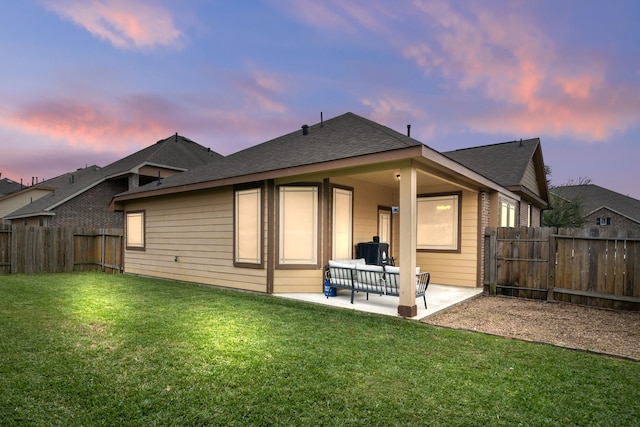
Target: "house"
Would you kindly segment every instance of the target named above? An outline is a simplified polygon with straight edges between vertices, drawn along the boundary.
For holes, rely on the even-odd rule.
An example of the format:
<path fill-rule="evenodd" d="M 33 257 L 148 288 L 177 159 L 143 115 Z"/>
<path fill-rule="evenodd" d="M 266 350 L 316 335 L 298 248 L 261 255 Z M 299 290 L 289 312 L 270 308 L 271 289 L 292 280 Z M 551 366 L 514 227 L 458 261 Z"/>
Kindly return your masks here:
<path fill-rule="evenodd" d="M 2 197 L 15 192 L 21 190 L 23 186 L 22 185 L 11 180 L 7 178 L 2 178 L 4 179 L 0 179 L 0 197 Z"/>
<path fill-rule="evenodd" d="M 519 200 L 512 199 L 503 194 L 494 193 L 491 202 L 492 224 L 503 227 L 515 227 L 519 226 L 534 227 L 541 227 L 542 211 L 548 208 L 548 201 L 549 197 L 541 146 L 539 138 L 515 141 L 463 149 L 442 153 L 446 156 L 462 164 L 510 190 L 519 196 Z"/>
<path fill-rule="evenodd" d="M 586 184 L 584 185 L 574 185 L 553 187 L 550 191 L 552 195 L 556 196 L 565 201 L 579 201 L 582 207 L 583 218 L 585 219 L 585 226 L 594 227 L 619 229 L 640 230 L 640 200 L 635 199 L 593 184 Z"/>
<path fill-rule="evenodd" d="M 19 190 L 4 196 L 0 198 L 0 223 L 3 223 L 6 216 L 19 209 L 30 204 L 34 201 L 52 193 L 59 187 L 65 185 L 72 174 L 68 173 L 56 177 L 37 184 L 26 187 L 21 187 Z M 73 172 L 76 174 L 84 174 L 96 167 L 96 165 Z"/>
<path fill-rule="evenodd" d="M 23 197 L 19 201 L 23 205 L 3 217 L 15 225 L 92 228 L 124 228 L 122 213 L 110 211 L 108 206 L 113 196 L 119 193 L 184 172 L 189 169 L 222 159 L 223 156 L 176 133 L 176 134 L 104 167 L 93 166 L 78 170 L 35 185 L 24 191 Z M 14 204 L 19 200 L 13 199 Z"/>
<path fill-rule="evenodd" d="M 176 279 L 267 293 L 322 292 L 323 268 L 331 259 L 355 258 L 357 243 L 372 241 L 374 235 L 389 245 L 389 254 L 397 259 L 400 270 L 399 316 L 413 317 L 417 310 L 412 278 L 417 266 L 430 271 L 435 283 L 476 287 L 481 285 L 484 229 L 499 219 L 491 211 L 493 200 L 523 200 L 521 195 L 410 137 L 352 113 L 346 113 L 233 154 L 212 165 L 205 165 L 166 179 L 160 184 L 136 188 L 114 197 L 110 207 L 125 214 L 125 269 L 127 273 Z"/>

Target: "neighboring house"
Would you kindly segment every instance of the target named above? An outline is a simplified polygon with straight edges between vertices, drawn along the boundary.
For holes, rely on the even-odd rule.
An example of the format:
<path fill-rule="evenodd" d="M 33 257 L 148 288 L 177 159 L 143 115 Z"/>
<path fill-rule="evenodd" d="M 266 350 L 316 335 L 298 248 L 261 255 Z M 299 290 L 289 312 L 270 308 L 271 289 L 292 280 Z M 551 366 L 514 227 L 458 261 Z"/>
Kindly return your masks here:
<path fill-rule="evenodd" d="M 491 201 L 491 223 L 503 227 L 517 227 L 521 226 L 534 227 L 541 227 L 542 211 L 548 208 L 549 191 L 547 186 L 545 170 L 541 146 L 539 138 L 515 141 L 469 148 L 447 152 L 443 154 L 503 186 L 519 196 L 519 200 L 511 198 L 504 194 L 493 193 Z"/>
<path fill-rule="evenodd" d="M 414 316 L 417 309 L 412 286 L 416 265 L 430 272 L 434 283 L 476 287 L 481 285 L 484 227 L 491 225 L 491 200 L 503 198 L 520 202 L 520 195 L 410 137 L 351 113 L 342 115 L 233 154 L 212 165 L 206 165 L 166 179 L 159 185 L 148 185 L 121 194 L 113 198 L 112 209 L 125 212 L 125 271 L 129 273 L 168 278 L 269 293 L 322 292 L 323 268 L 330 259 L 354 258 L 356 245 L 379 235 L 381 242 L 390 242 L 390 252 L 400 267 L 400 297 L 398 311 L 401 316 Z"/>
<path fill-rule="evenodd" d="M 95 166 L 84 168 L 41 183 L 28 188 L 33 195 L 35 191 L 47 192 L 36 197 L 30 196 L 24 191 L 29 200 L 23 199 L 24 205 L 5 216 L 5 221 L 10 220 L 12 224 L 17 225 L 93 228 L 120 228 L 124 227 L 122 214 L 107 210 L 113 195 L 159 180 L 195 167 L 222 159 L 221 155 L 186 138 L 176 134 L 102 168 Z"/>
<path fill-rule="evenodd" d="M 22 189 L 23 187 L 22 185 L 7 178 L 2 178 L 4 179 L 0 179 L 0 198 L 9 194 L 13 193 Z"/>
<path fill-rule="evenodd" d="M 71 173 L 67 173 L 55 178 L 28 187 L 24 187 L 17 191 L 0 198 L 0 223 L 4 222 L 4 218 L 8 215 L 31 203 L 34 201 L 52 193 L 60 186 L 65 184 L 71 175 Z M 74 174 L 84 174 L 92 168 L 97 168 L 97 165 L 90 168 L 80 169 Z"/>
<path fill-rule="evenodd" d="M 583 215 L 585 222 L 584 226 L 595 227 L 636 230 L 640 229 L 640 200 L 635 199 L 593 184 L 583 185 L 561 186 L 552 188 L 550 192 L 561 199 L 568 201 L 579 201 L 582 207 Z"/>

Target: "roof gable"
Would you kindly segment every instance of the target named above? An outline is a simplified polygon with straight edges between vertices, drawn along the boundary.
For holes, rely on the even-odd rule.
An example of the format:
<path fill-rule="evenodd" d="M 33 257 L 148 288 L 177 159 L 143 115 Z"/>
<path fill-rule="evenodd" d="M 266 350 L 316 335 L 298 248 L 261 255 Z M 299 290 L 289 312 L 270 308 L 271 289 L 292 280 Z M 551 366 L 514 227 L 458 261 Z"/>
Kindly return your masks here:
<path fill-rule="evenodd" d="M 422 147 L 422 143 L 399 132 L 349 112 L 342 115 L 308 127 L 306 133 L 301 129 L 232 154 L 213 164 L 204 165 L 163 180 L 162 188 L 168 188 L 224 179 L 333 161 L 412 147 Z M 154 185 L 153 184 L 125 193 L 129 194 L 146 191 Z"/>
<path fill-rule="evenodd" d="M 54 187 L 55 191 L 7 215 L 6 219 L 11 219 L 32 216 L 46 213 L 63 203 L 92 188 L 108 179 L 127 175 L 129 173 L 137 173 L 142 166 L 149 164 L 176 170 L 185 170 L 222 159 L 223 156 L 184 137 L 177 134 L 114 162 L 102 168 L 95 166 L 89 167 L 65 174 L 50 180 L 44 181 L 37 185 L 44 185 Z"/>
<path fill-rule="evenodd" d="M 508 186 L 519 185 L 523 179 L 526 169 L 533 157 L 535 150 L 539 143 L 539 138 L 526 140 L 507 142 L 503 143 L 467 148 L 442 153 L 460 163 L 503 185 Z"/>
<path fill-rule="evenodd" d="M 228 161 L 247 165 L 249 170 L 257 172 L 268 170 L 273 170 L 309 164 L 318 163 L 422 145 L 420 142 L 384 126 L 349 112 L 342 115 L 314 125 L 307 127 L 307 131 L 299 130 L 246 149 L 228 156 Z"/>
<path fill-rule="evenodd" d="M 550 189 L 551 193 L 565 200 L 580 200 L 584 209 L 584 214 L 588 215 L 604 207 L 622 215 L 636 222 L 640 222 L 640 200 L 635 199 L 593 184 L 586 185 L 561 186 Z"/>
<path fill-rule="evenodd" d="M 546 201 L 548 200 L 548 191 L 540 142 L 539 138 L 507 142 L 444 152 L 444 155 L 507 188 L 524 193 L 530 193 Z"/>
<path fill-rule="evenodd" d="M 1 197 L 20 190 L 24 187 L 22 185 L 7 178 L 2 178 L 4 179 L 0 179 L 0 197 Z"/>

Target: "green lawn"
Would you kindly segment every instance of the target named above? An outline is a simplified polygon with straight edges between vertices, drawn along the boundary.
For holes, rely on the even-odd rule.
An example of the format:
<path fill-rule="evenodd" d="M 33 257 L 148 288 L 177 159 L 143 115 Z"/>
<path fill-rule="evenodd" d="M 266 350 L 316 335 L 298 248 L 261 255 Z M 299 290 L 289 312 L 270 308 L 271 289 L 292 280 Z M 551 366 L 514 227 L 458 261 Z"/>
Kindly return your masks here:
<path fill-rule="evenodd" d="M 161 280 L 94 273 L 0 276 L 0 425 L 368 425 L 640 425 L 640 363 L 484 335 L 435 327 L 416 322 L 306 304 L 272 297 Z"/>

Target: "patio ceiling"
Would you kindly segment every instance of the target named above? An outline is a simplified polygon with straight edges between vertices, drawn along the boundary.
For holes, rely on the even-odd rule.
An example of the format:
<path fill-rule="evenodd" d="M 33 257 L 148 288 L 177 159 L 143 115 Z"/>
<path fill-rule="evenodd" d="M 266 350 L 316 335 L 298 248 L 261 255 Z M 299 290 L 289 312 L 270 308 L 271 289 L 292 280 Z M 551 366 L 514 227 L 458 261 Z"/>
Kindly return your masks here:
<path fill-rule="evenodd" d="M 391 169 L 353 174 L 351 177 L 377 185 L 393 189 L 399 189 L 399 182 L 397 177 L 399 175 L 399 169 Z M 433 174 L 428 173 L 424 171 L 418 170 L 417 179 L 418 193 L 424 192 L 428 192 L 428 189 L 438 186 L 449 185 L 458 186 L 463 188 L 467 188 L 466 186 L 455 183 L 451 180 L 439 177 Z"/>

